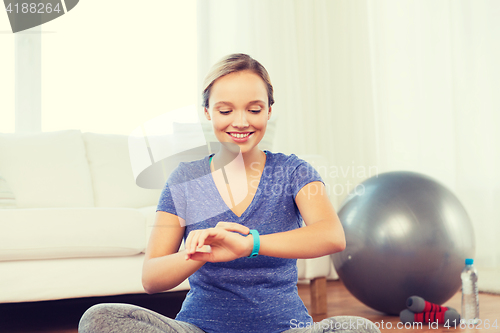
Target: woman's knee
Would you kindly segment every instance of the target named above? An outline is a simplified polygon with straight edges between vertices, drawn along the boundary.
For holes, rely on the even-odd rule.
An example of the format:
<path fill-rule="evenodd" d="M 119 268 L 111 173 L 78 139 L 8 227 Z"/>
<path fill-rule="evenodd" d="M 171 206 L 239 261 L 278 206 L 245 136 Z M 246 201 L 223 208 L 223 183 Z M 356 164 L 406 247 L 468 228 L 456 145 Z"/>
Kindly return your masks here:
<path fill-rule="evenodd" d="M 110 324 L 114 321 L 113 318 L 116 318 L 117 309 L 121 304 L 113 303 L 101 303 L 92 306 L 86 310 L 80 319 L 78 329 L 78 333 L 84 333 L 107 332 L 106 328 L 110 328 Z"/>
<path fill-rule="evenodd" d="M 354 316 L 336 316 L 334 317 L 327 318 L 318 323 L 323 332 L 342 332 L 349 333 L 353 332 L 362 333 L 380 333 L 380 331 L 376 324 L 369 320 L 365 318 Z"/>

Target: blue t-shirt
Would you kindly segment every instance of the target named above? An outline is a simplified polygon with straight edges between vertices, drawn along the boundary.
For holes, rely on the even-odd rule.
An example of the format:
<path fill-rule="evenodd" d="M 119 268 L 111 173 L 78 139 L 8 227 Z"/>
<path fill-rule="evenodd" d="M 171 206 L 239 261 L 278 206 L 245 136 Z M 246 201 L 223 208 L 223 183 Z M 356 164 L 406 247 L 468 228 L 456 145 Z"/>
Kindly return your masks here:
<path fill-rule="evenodd" d="M 287 259 L 260 255 L 253 258 L 241 258 L 227 262 L 213 263 L 207 262 L 197 271 L 189 277 L 190 288 L 176 319 L 194 324 L 207 333 L 216 332 L 232 333 L 251 332 L 259 333 L 280 332 L 290 329 L 293 322 L 312 323 L 312 319 L 298 294 L 297 287 L 298 272 L 297 267 L 297 259 Z M 257 230 L 262 235 L 292 230 L 302 226 L 302 218 L 294 199 L 299 190 L 308 183 L 315 181 L 323 181 L 320 175 L 310 164 L 293 154 L 289 155 L 265 151 L 267 155 L 264 169 L 253 200 L 240 217 L 230 210 L 219 193 L 212 177 L 209 162 L 209 156 L 193 162 L 181 162 L 169 177 L 161 194 L 157 210 L 168 212 L 183 218 L 186 222 L 184 241 L 191 230 L 215 227 L 219 221 L 235 222 Z"/>

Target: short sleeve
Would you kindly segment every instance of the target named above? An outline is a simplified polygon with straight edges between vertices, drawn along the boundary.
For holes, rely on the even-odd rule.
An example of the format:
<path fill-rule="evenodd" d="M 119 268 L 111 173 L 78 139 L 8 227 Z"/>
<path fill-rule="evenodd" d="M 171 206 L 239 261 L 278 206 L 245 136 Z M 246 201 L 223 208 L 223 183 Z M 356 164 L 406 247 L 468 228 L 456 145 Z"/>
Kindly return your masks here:
<path fill-rule="evenodd" d="M 156 211 L 162 211 L 167 212 L 185 219 L 186 201 L 185 191 L 181 166 L 181 163 L 170 175 L 162 190 L 157 207 Z"/>
<path fill-rule="evenodd" d="M 315 168 L 310 164 L 306 161 L 299 159 L 296 161 L 299 163 L 292 173 L 291 178 L 291 186 L 294 199 L 298 192 L 306 185 L 311 182 L 320 181 L 325 184 L 322 178 Z"/>

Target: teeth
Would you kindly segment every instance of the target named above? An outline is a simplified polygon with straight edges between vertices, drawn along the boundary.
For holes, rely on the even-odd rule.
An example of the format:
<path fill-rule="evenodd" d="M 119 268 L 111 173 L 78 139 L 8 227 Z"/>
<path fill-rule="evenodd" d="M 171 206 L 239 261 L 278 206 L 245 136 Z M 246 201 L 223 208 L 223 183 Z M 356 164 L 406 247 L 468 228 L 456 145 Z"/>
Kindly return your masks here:
<path fill-rule="evenodd" d="M 236 138 L 242 138 L 246 137 L 251 133 L 243 134 L 238 134 L 230 133 L 230 135 Z"/>

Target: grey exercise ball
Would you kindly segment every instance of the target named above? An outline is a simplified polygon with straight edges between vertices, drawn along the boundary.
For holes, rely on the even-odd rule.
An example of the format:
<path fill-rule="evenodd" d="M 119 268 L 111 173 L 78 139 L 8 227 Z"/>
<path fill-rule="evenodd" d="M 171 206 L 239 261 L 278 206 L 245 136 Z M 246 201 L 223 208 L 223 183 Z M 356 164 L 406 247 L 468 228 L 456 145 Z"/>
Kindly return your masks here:
<path fill-rule="evenodd" d="M 472 223 L 463 206 L 452 192 L 436 181 L 424 175 L 412 172 L 388 172 L 370 178 L 359 185 L 348 195 L 338 213 L 345 232 L 347 245 L 344 251 L 331 255 L 336 271 L 347 289 L 359 300 L 369 307 L 388 314 L 397 315 L 406 307 L 406 298 L 417 295 L 432 303 L 442 304 L 451 298 L 461 286 L 460 274 L 466 258 L 472 258 L 475 251 L 475 241 Z"/>

